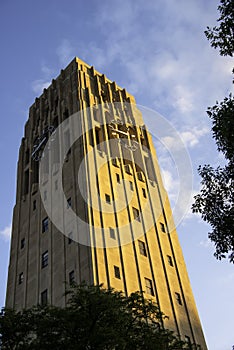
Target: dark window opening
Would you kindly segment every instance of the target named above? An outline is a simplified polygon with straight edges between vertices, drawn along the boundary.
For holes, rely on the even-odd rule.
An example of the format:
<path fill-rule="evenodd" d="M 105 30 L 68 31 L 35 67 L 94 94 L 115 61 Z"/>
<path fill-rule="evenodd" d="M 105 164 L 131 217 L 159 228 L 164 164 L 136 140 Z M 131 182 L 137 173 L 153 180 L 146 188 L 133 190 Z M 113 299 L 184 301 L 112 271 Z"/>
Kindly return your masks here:
<path fill-rule="evenodd" d="M 36 209 L 36 200 L 33 200 L 33 211 L 37 210 Z"/>
<path fill-rule="evenodd" d="M 162 232 L 166 233 L 165 226 L 161 221 L 160 223 L 160 227 Z"/>
<path fill-rule="evenodd" d="M 121 279 L 120 274 L 120 270 L 118 266 L 114 266 L 114 274 L 116 278 Z"/>
<path fill-rule="evenodd" d="M 56 128 L 58 127 L 58 116 L 56 116 L 53 121 L 53 125 L 55 129 Z"/>
<path fill-rule="evenodd" d="M 18 283 L 21 284 L 23 283 L 24 275 L 22 271 L 19 275 L 19 278 Z"/>
<path fill-rule="evenodd" d="M 132 209 L 133 211 L 133 215 L 134 219 L 140 222 L 141 220 L 139 214 L 140 216 L 140 213 L 138 209 L 133 207 Z"/>
<path fill-rule="evenodd" d="M 100 145 L 99 147 L 100 141 L 100 129 L 99 128 L 95 128 L 95 134 L 96 142 L 98 149 L 100 149 Z"/>
<path fill-rule="evenodd" d="M 167 257 L 169 265 L 173 267 L 174 266 L 173 263 L 172 257 L 169 255 L 167 255 Z"/>
<path fill-rule="evenodd" d="M 177 292 L 175 292 L 176 299 L 179 305 L 182 305 L 182 300 L 180 294 Z"/>
<path fill-rule="evenodd" d="M 111 198 L 109 194 L 105 194 L 105 197 L 106 203 L 110 204 L 111 202 Z"/>
<path fill-rule="evenodd" d="M 73 269 L 69 274 L 69 284 L 72 285 L 75 281 L 75 273 Z"/>
<path fill-rule="evenodd" d="M 21 244 L 20 245 L 22 250 L 25 246 L 25 238 L 22 238 L 21 240 Z"/>
<path fill-rule="evenodd" d="M 48 266 L 48 251 L 47 251 L 42 254 L 41 267 L 44 268 L 47 266 Z"/>
<path fill-rule="evenodd" d="M 145 242 L 139 240 L 139 242 L 138 240 L 140 254 L 144 256 L 147 256 L 147 254 Z"/>
<path fill-rule="evenodd" d="M 115 239 L 116 239 L 115 232 L 115 230 L 114 229 L 110 227 L 109 230 L 110 234 L 110 238 Z"/>
<path fill-rule="evenodd" d="M 46 232 L 48 230 L 49 226 L 49 221 L 48 217 L 47 217 L 43 219 L 42 224 L 42 233 Z"/>
<path fill-rule="evenodd" d="M 73 236 L 73 234 L 71 231 L 68 235 L 68 244 L 71 244 L 73 242 L 73 238 L 72 240 Z"/>
<path fill-rule="evenodd" d="M 144 198 L 147 198 L 146 192 L 145 188 L 142 188 L 142 193 Z"/>
<path fill-rule="evenodd" d="M 153 287 L 152 280 L 151 280 L 147 278 L 145 278 L 146 293 L 150 295 L 154 296 L 154 292 Z"/>
<path fill-rule="evenodd" d="M 116 177 L 117 183 L 120 183 L 120 176 L 117 172 L 116 174 Z"/>
<path fill-rule="evenodd" d="M 43 306 L 47 305 L 48 299 L 48 294 L 47 289 L 45 290 L 41 293 L 41 305 Z"/>
<path fill-rule="evenodd" d="M 71 197 L 70 196 L 67 200 L 67 209 L 69 209 L 71 207 L 72 203 Z"/>

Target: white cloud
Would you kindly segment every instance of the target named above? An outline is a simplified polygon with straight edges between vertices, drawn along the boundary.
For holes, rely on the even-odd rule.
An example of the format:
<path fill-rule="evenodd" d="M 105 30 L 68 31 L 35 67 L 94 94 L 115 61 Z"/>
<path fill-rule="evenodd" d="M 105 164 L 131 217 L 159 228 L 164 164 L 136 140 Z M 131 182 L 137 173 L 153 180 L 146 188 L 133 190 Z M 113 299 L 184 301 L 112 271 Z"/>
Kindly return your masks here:
<path fill-rule="evenodd" d="M 182 139 L 186 146 L 191 148 L 198 144 L 201 137 L 202 137 L 209 133 L 210 131 L 208 127 L 204 127 L 198 128 L 199 127 L 194 127 L 190 129 L 185 131 L 180 132 L 180 135 Z"/>
<path fill-rule="evenodd" d="M 214 247 L 213 243 L 208 239 L 207 239 L 200 241 L 199 244 L 201 246 L 204 248 L 209 248 L 209 249 Z"/>
<path fill-rule="evenodd" d="M 61 66 L 65 66 L 69 64 L 71 60 L 75 57 L 75 49 L 67 39 L 63 39 L 61 43 L 58 47 L 56 51 L 57 54 L 60 62 L 63 65 Z"/>
<path fill-rule="evenodd" d="M 7 226 L 3 229 L 0 231 L 0 237 L 2 237 L 5 241 L 9 241 L 11 237 L 11 225 Z"/>
<path fill-rule="evenodd" d="M 42 79 L 39 79 L 32 82 L 32 90 L 38 95 L 42 94 L 43 90 L 48 87 L 51 83 L 51 81 L 46 81 Z"/>

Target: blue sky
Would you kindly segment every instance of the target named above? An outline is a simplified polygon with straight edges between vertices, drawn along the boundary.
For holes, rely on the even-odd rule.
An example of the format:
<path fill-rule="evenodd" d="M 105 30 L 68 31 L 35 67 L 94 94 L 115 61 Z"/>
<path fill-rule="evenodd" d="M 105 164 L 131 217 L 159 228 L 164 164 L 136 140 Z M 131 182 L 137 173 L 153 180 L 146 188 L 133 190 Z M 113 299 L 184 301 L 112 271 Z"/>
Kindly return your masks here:
<path fill-rule="evenodd" d="M 216 9 L 219 1 L 203 0 L 128 0 L 78 1 L 44 0 L 39 1 L 25 0 L 18 1 L 0 0 L 0 27 L 1 39 L 0 74 L 2 83 L 1 94 L 1 128 L 0 149 L 2 166 L 0 188 L 0 255 L 1 259 L 0 272 L 0 305 L 4 305 L 9 247 L 9 234 L 13 207 L 15 201 L 16 173 L 18 150 L 28 114 L 28 109 L 42 90 L 69 62 L 74 56 L 78 56 L 126 89 L 135 96 L 137 103 L 153 109 L 168 119 L 178 131 L 184 141 L 191 158 L 193 167 L 194 193 L 199 190 L 199 178 L 196 171 L 199 164 L 209 163 L 216 165 L 223 162 L 222 155 L 217 154 L 215 144 L 211 137 L 210 124 L 205 112 L 207 107 L 222 99 L 231 89 L 231 75 L 232 63 L 229 58 L 220 57 L 217 51 L 211 48 L 203 33 L 207 25 L 214 25 L 218 15 Z M 217 262 L 213 256 L 214 249 L 207 239 L 208 226 L 201 221 L 199 217 L 188 212 L 178 227 L 178 231 L 197 305 L 209 348 L 213 350 L 230 350 L 234 344 L 233 331 L 233 317 L 234 273 L 233 266 L 227 262 Z M 158 149 L 166 185 L 173 203 L 179 183 L 174 176 L 173 167 L 165 152 Z"/>

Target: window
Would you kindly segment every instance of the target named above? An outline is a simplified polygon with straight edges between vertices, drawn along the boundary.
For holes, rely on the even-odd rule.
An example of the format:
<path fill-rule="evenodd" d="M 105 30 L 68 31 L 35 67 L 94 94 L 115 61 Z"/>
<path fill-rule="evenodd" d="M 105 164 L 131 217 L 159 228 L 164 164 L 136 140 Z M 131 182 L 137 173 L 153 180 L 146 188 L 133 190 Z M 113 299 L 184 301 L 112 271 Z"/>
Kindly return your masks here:
<path fill-rule="evenodd" d="M 109 194 L 105 194 L 105 197 L 106 203 L 110 204 L 111 202 L 111 198 Z"/>
<path fill-rule="evenodd" d="M 132 181 L 129 181 L 130 186 L 130 190 L 133 191 L 134 190 L 133 183 Z"/>
<path fill-rule="evenodd" d="M 141 221 L 140 218 L 139 210 L 138 209 L 133 207 L 133 209 L 132 207 L 134 219 L 140 222 Z"/>
<path fill-rule="evenodd" d="M 120 176 L 117 172 L 116 174 L 116 179 L 117 183 L 120 183 Z"/>
<path fill-rule="evenodd" d="M 44 201 L 48 200 L 47 199 L 47 191 L 45 189 L 44 194 Z"/>
<path fill-rule="evenodd" d="M 100 149 L 100 145 L 99 147 L 100 141 L 100 129 L 99 128 L 95 128 L 95 132 L 96 142 L 98 149 Z"/>
<path fill-rule="evenodd" d="M 21 241 L 21 246 L 20 244 L 22 250 L 25 246 L 25 238 L 22 238 Z"/>
<path fill-rule="evenodd" d="M 41 305 L 43 306 L 47 305 L 48 299 L 48 294 L 47 289 L 45 290 L 41 293 Z"/>
<path fill-rule="evenodd" d="M 19 284 L 22 284 L 23 283 L 24 275 L 22 271 L 19 275 Z"/>
<path fill-rule="evenodd" d="M 142 188 L 142 193 L 144 198 L 147 198 L 146 193 L 146 192 L 145 188 Z"/>
<path fill-rule="evenodd" d="M 89 142 L 91 146 L 94 146 L 93 129 L 90 129 L 89 132 Z"/>
<path fill-rule="evenodd" d="M 173 267 L 174 266 L 173 263 L 172 257 L 169 255 L 167 255 L 167 257 L 169 265 Z"/>
<path fill-rule="evenodd" d="M 71 232 L 69 232 L 68 237 L 68 244 L 71 244 L 73 240 L 72 237 L 73 239 L 73 233 Z"/>
<path fill-rule="evenodd" d="M 33 211 L 37 210 L 36 209 L 36 200 L 33 200 Z"/>
<path fill-rule="evenodd" d="M 150 295 L 154 296 L 154 292 L 152 282 L 153 281 L 147 278 L 145 278 L 146 293 Z"/>
<path fill-rule="evenodd" d="M 177 292 L 175 292 L 176 299 L 179 305 L 182 305 L 182 302 L 180 294 Z"/>
<path fill-rule="evenodd" d="M 161 221 L 160 224 L 161 231 L 165 233 L 166 232 L 165 227 L 165 226 Z"/>
<path fill-rule="evenodd" d="M 71 197 L 67 199 L 67 208 L 68 210 L 71 206 L 72 202 Z"/>
<path fill-rule="evenodd" d="M 48 251 L 47 251 L 42 254 L 41 267 L 43 268 L 47 266 L 48 264 Z"/>
<path fill-rule="evenodd" d="M 121 278 L 120 275 L 120 270 L 118 266 L 114 266 L 114 274 L 116 278 L 120 279 Z"/>
<path fill-rule="evenodd" d="M 144 256 L 147 256 L 147 254 L 145 242 L 138 240 L 140 254 Z"/>
<path fill-rule="evenodd" d="M 115 239 L 116 239 L 115 232 L 115 230 L 114 229 L 110 227 L 109 230 L 110 234 L 110 238 Z"/>
<path fill-rule="evenodd" d="M 48 217 L 47 217 L 43 219 L 42 222 L 42 233 L 46 232 L 48 230 L 49 226 L 49 222 Z"/>
<path fill-rule="evenodd" d="M 58 180 L 55 180 L 55 191 L 57 191 L 58 187 Z"/>
<path fill-rule="evenodd" d="M 75 274 L 73 269 L 69 274 L 69 284 L 72 285 L 74 283 L 75 279 Z"/>

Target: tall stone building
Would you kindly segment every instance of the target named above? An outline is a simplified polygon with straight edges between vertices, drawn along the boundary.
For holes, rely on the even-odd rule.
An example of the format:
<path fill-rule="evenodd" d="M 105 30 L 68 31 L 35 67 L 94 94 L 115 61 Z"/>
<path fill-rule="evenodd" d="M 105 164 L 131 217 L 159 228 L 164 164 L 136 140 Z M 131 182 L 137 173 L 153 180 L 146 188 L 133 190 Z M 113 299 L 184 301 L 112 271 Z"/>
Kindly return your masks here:
<path fill-rule="evenodd" d="M 131 95 L 81 60 L 76 58 L 61 73 L 34 103 L 31 107 L 19 153 L 16 204 L 14 210 L 11 247 L 6 302 L 6 306 L 18 309 L 26 308 L 39 303 L 49 303 L 60 306 L 65 306 L 66 302 L 65 290 L 71 282 L 103 283 L 105 287 L 113 287 L 129 295 L 133 291 L 145 291 L 146 297 L 154 299 L 169 318 L 164 325 L 179 334 L 183 340 L 201 345 L 202 349 L 207 349 L 177 234 L 172 222 L 172 216 L 168 198 L 163 187 L 154 147 L 149 133 Z"/>

